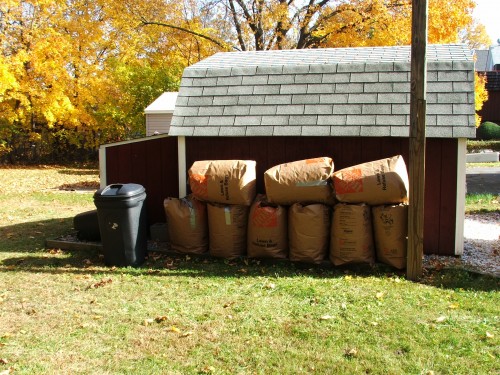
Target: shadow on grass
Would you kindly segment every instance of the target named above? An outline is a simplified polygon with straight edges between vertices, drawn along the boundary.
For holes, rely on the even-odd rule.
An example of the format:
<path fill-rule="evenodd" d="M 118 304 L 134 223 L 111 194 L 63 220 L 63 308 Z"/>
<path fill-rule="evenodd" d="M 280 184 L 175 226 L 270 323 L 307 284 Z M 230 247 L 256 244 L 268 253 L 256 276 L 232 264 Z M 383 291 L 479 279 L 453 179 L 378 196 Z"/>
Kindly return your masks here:
<path fill-rule="evenodd" d="M 65 252 L 57 250 L 47 250 L 43 255 L 27 254 L 21 257 L 11 257 L 0 261 L 0 272 L 26 272 L 60 274 L 70 273 L 77 274 L 126 274 L 131 276 L 194 277 L 244 278 L 261 277 L 281 277 L 341 278 L 347 275 L 359 278 L 381 278 L 404 277 L 404 272 L 396 271 L 385 265 L 377 264 L 373 267 L 366 265 L 354 265 L 339 267 L 303 264 L 286 261 L 257 260 L 241 259 L 231 261 L 204 256 L 168 255 L 161 253 L 151 253 L 143 265 L 137 268 L 127 267 L 106 267 L 101 253 L 97 250 Z M 463 269 L 444 269 L 439 271 L 432 271 L 431 276 L 427 275 L 421 283 L 427 285 L 443 289 L 458 289 L 484 291 L 496 291 L 500 289 L 500 279 L 491 276 L 479 274 Z"/>
<path fill-rule="evenodd" d="M 371 277 L 380 278 L 404 277 L 404 271 L 399 271 L 382 264 L 368 265 L 350 265 L 336 268 L 327 262 L 320 265 L 301 264 L 283 260 L 255 260 L 246 258 L 234 260 L 217 259 L 206 255 L 193 255 L 169 254 L 161 252 L 150 252 L 148 257 L 141 267 L 106 267 L 101 251 L 93 249 L 72 251 L 64 251 L 57 249 L 45 249 L 45 239 L 58 237 L 72 232 L 72 218 L 65 218 L 19 224 L 0 228 L 0 272 L 26 272 L 56 274 L 127 274 L 133 276 L 145 276 L 149 275 L 169 277 L 181 276 L 198 277 L 242 278 L 251 277 L 293 277 L 340 278 L 349 275 L 354 277 L 367 278 Z M 491 276 L 483 275 L 462 269 L 443 269 L 441 270 L 430 270 L 421 283 L 427 285 L 447 289 L 466 289 L 482 291 L 499 291 L 500 279 Z"/>
<path fill-rule="evenodd" d="M 99 190 L 100 186 L 99 182 L 80 181 L 82 182 L 78 182 L 69 184 L 64 184 L 59 186 L 58 189 L 61 190 L 71 191 L 78 190 L 90 191 L 94 191 Z"/>
<path fill-rule="evenodd" d="M 496 291 L 500 290 L 500 279 L 493 276 L 486 275 L 460 268 L 449 268 L 436 271 L 426 280 L 426 284 L 445 289 L 458 289 L 471 290 L 492 291 Z"/>
<path fill-rule="evenodd" d="M 26 253 L 30 253 L 39 251 L 45 247 L 45 239 L 58 237 L 63 233 L 70 233 L 73 229 L 73 218 L 58 218 L 54 219 L 28 222 L 0 227 L 0 254 L 12 252 L 17 253 L 21 252 Z"/>
<path fill-rule="evenodd" d="M 100 170 L 96 169 L 90 169 L 83 167 L 81 168 L 83 169 L 76 168 L 66 169 L 62 169 L 58 171 L 59 174 L 70 175 L 98 175 Z"/>

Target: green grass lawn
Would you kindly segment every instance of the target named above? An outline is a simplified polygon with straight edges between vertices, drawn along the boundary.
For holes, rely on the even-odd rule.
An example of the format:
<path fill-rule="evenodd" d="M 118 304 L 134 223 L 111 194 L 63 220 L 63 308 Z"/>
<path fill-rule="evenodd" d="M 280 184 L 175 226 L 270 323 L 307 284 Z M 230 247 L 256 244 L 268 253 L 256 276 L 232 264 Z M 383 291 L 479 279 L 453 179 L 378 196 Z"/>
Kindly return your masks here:
<path fill-rule="evenodd" d="M 425 276 L 421 283 L 408 282 L 402 273 L 383 266 L 340 268 L 296 265 L 288 262 L 226 261 L 204 257 L 151 254 L 145 265 L 137 269 L 104 267 L 101 254 L 94 252 L 68 252 L 44 247 L 44 239 L 71 232 L 74 214 L 93 208 L 92 192 L 60 191 L 61 187 L 95 186 L 98 171 L 50 169 L 1 169 L 0 202 L 0 374 L 348 374 L 491 374 L 499 372 L 499 280 L 458 269 L 425 270 Z"/>
<path fill-rule="evenodd" d="M 490 194 L 466 194 L 466 212 L 469 213 L 494 212 L 500 211 L 500 198 L 498 195 Z"/>

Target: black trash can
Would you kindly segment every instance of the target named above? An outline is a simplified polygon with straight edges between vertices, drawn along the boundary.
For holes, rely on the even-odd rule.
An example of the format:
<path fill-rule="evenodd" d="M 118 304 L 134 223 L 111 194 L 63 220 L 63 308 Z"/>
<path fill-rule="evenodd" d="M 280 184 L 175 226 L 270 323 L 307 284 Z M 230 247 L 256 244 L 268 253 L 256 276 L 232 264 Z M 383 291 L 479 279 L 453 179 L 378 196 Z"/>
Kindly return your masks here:
<path fill-rule="evenodd" d="M 98 218 L 105 263 L 109 266 L 138 266 L 143 263 L 147 252 L 147 224 L 145 200 L 146 196 L 145 188 L 138 184 L 129 183 L 127 184 L 113 184 L 106 187 L 95 192 L 94 197 L 94 202 L 97 208 Z"/>

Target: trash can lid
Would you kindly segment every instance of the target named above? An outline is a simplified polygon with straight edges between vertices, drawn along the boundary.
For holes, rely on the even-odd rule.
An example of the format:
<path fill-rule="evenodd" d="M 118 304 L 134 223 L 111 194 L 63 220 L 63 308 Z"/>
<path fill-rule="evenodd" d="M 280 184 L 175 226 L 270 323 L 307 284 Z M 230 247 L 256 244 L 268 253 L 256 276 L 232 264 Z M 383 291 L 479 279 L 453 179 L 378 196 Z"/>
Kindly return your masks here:
<path fill-rule="evenodd" d="M 127 183 L 125 184 L 113 184 L 106 186 L 106 187 L 95 192 L 94 198 L 104 197 L 108 197 L 110 198 L 114 197 L 121 198 L 125 198 L 135 196 L 144 193 L 145 189 L 142 185 L 133 183 Z"/>

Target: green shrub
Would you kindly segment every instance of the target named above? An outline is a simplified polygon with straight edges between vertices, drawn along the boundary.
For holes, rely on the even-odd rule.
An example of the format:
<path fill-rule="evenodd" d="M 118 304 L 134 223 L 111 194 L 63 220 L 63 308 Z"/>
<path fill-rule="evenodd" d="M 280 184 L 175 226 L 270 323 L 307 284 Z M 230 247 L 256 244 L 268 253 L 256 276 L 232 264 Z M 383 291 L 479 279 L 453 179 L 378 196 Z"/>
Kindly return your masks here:
<path fill-rule="evenodd" d="M 476 133 L 478 138 L 485 140 L 491 140 L 495 139 L 500 140 L 500 125 L 490 122 L 483 122 L 478 128 Z"/>
<path fill-rule="evenodd" d="M 469 153 L 480 152 L 483 150 L 489 150 L 496 151 L 500 152 L 500 140 L 496 141 L 492 140 L 487 141 L 477 140 L 468 140 L 467 143 L 467 152 Z"/>

